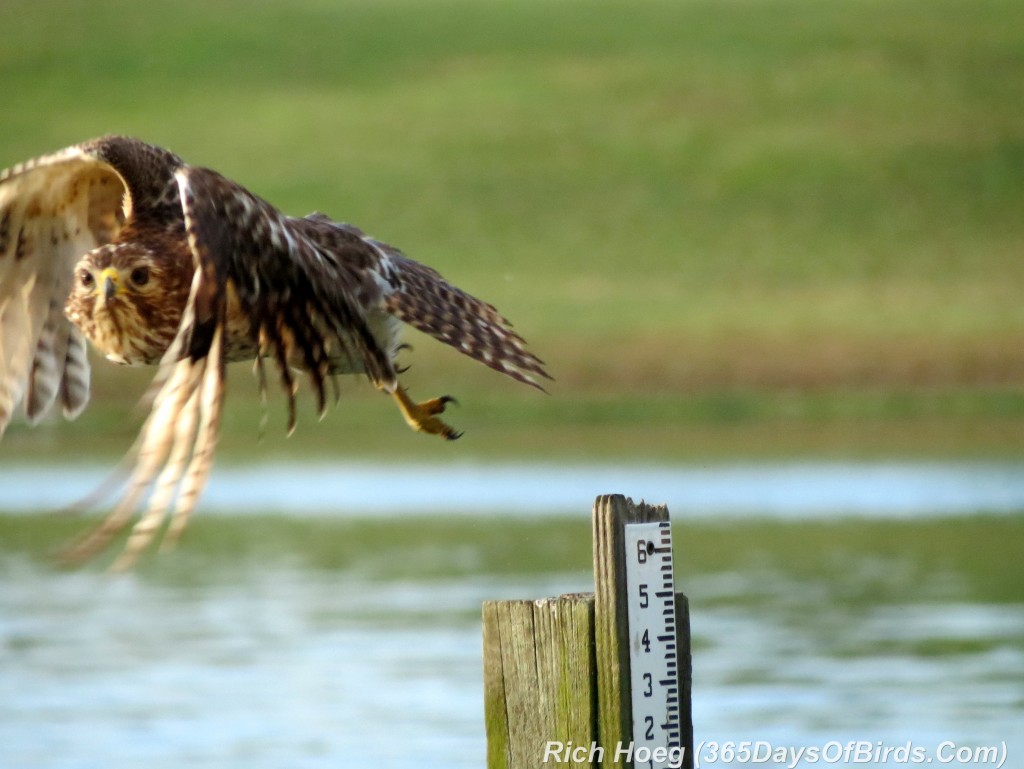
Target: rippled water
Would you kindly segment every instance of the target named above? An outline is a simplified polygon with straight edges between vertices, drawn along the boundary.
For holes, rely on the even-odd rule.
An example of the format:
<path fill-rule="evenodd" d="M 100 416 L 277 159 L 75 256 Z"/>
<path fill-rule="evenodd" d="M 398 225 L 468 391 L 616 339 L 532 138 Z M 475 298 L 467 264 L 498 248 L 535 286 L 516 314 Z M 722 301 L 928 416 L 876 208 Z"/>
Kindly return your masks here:
<path fill-rule="evenodd" d="M 8 564 L 0 607 L 0 738 L 4 767 L 175 767 L 482 766 L 483 746 L 480 628 L 468 612 L 478 613 L 481 600 L 502 593 L 502 586 L 479 584 L 368 584 L 284 570 L 239 573 L 237 581 L 196 589 L 165 587 L 128 577 L 113 579 L 100 575 L 47 573 Z"/>
<path fill-rule="evenodd" d="M 284 555 L 265 561 L 193 555 L 207 572 L 173 576 L 54 571 L 41 559 L 0 548 L 0 768 L 210 767 L 248 769 L 288 767 L 483 767 L 485 759 L 480 611 L 483 600 L 540 597 L 592 589 L 588 573 L 481 575 L 409 579 L 351 564 L 320 570 Z M 750 569 L 699 575 L 685 588 L 694 603 L 694 723 L 697 740 L 756 741 L 765 746 L 820 746 L 833 741 L 866 740 L 875 745 L 1006 744 L 1013 766 L 1024 756 L 1024 604 L 960 601 L 955 568 L 942 589 L 897 602 L 847 604 L 846 589 L 862 589 L 855 574 L 845 588 L 795 573 L 773 577 L 752 563 Z M 352 518 L 381 509 L 426 516 L 432 510 L 542 517 L 566 509 L 584 518 L 596 492 L 615 491 L 668 503 L 676 518 L 734 517 L 825 518 L 838 512 L 885 531 L 882 519 L 1024 510 L 1024 473 L 1015 465 L 954 464 L 799 464 L 693 468 L 545 468 L 528 465 L 401 468 L 402 484 L 389 483 L 386 467 L 362 465 L 217 469 L 201 508 L 204 513 L 273 510 L 286 514 L 279 526 L 299 527 L 303 515 L 338 515 Z M 0 507 L 21 512 L 58 507 L 95 488 L 103 469 L 3 468 L 0 472 Z M 870 552 L 858 567 L 879 583 L 899 585 L 900 563 L 874 574 Z M 443 557 L 455 557 L 464 544 L 427 543 Z M 394 556 L 375 554 L 378 565 Z"/>
<path fill-rule="evenodd" d="M 506 597 L 537 597 L 586 588 L 586 575 L 539 578 L 442 580 L 426 583 L 364 581 L 357 577 L 272 566 L 237 566 L 192 585 L 168 585 L 134 576 L 53 572 L 15 556 L 0 562 L 4 587 L 0 601 L 0 734 L 4 767 L 245 767 L 482 767 L 485 755 L 479 614 L 482 600 Z M 830 616 L 828 603 L 808 597 L 817 609 L 807 614 L 785 608 L 802 600 L 795 586 L 778 584 L 763 610 L 729 606 L 728 596 L 744 592 L 750 584 L 742 575 L 714 575 L 697 580 L 690 593 L 716 599 L 693 613 L 695 644 L 694 710 L 697 739 L 758 740 L 777 745 L 815 745 L 849 739 L 934 746 L 947 739 L 976 745 L 1007 740 L 1011 756 L 1021 756 L 1024 607 L 963 604 L 889 606 L 863 612 L 855 622 Z M 937 641 L 967 649 L 962 653 L 910 653 L 908 647 Z"/>

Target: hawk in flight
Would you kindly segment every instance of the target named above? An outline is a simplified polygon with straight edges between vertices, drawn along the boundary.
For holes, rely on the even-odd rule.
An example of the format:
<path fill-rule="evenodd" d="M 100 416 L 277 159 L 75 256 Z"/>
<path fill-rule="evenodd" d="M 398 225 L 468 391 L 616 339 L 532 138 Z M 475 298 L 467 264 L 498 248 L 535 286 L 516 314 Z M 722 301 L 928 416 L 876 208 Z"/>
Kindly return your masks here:
<path fill-rule="evenodd" d="M 265 360 L 276 366 L 289 406 L 289 431 L 295 424 L 296 372 L 305 372 L 323 414 L 334 374 L 363 374 L 392 397 L 411 428 L 451 440 L 460 435 L 439 418 L 450 396 L 416 403 L 399 383 L 395 363 L 403 321 L 500 372 L 535 387 L 549 374 L 495 308 L 448 283 L 439 273 L 355 228 L 318 213 L 295 219 L 212 170 L 191 166 L 167 150 L 125 137 L 111 136 L 79 144 L 0 172 L 0 435 L 22 402 L 30 421 L 38 420 L 59 400 L 66 417 L 77 417 L 89 398 L 89 370 L 85 339 L 116 364 L 160 366 L 151 390 L 151 409 L 131 454 L 132 471 L 121 499 L 101 523 L 69 548 L 68 557 L 78 561 L 98 552 L 140 512 L 115 568 L 130 566 L 167 520 L 165 543 L 173 543 L 184 528 L 211 470 L 225 392 L 225 367 L 228 362 L 252 359 L 261 390 L 266 390 Z"/>

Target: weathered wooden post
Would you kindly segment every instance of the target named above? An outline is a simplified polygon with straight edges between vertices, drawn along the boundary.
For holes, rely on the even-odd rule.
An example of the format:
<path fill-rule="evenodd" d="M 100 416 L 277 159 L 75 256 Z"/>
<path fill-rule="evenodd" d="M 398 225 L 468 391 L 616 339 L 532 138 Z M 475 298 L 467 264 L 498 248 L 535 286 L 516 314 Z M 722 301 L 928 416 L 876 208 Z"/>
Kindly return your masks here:
<path fill-rule="evenodd" d="M 686 597 L 671 586 L 671 541 L 666 533 L 668 587 L 644 585 L 640 592 L 627 593 L 626 528 L 629 524 L 668 521 L 668 509 L 635 503 L 618 494 L 597 498 L 593 516 L 595 591 L 537 600 L 491 601 L 483 605 L 484 679 L 488 769 L 536 769 L 543 766 L 574 767 L 692 767 L 692 721 L 690 707 L 690 657 L 688 609 Z M 651 717 L 639 728 L 650 736 L 656 728 L 667 730 L 669 751 L 661 756 L 634 750 L 636 730 L 633 717 L 630 659 L 631 634 L 629 625 L 630 601 L 646 609 L 658 593 L 673 607 L 674 626 L 656 637 L 673 658 L 665 662 L 667 673 L 642 678 L 651 694 L 656 689 L 666 697 L 658 719 Z M 640 557 L 660 551 L 654 541 Z"/>
<path fill-rule="evenodd" d="M 483 609 L 483 631 L 485 678 L 485 717 L 487 728 L 489 769 L 540 766 L 548 742 L 587 747 L 596 741 L 596 674 L 594 666 L 594 594 L 571 594 L 547 599 L 485 602 Z M 593 765 L 587 760 L 563 764 L 574 769 Z"/>

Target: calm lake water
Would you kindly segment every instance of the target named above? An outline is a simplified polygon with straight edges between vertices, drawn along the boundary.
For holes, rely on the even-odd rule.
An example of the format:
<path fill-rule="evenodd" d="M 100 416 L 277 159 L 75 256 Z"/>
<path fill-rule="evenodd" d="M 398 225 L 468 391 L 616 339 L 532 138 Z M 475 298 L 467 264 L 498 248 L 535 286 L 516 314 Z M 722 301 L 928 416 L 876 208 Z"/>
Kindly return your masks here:
<path fill-rule="evenodd" d="M 543 516 L 587 510 L 598 493 L 616 493 L 669 505 L 670 510 L 685 510 L 688 516 L 750 515 L 794 518 L 841 514 L 877 517 L 1024 511 L 1024 463 L 919 462 L 851 463 L 807 462 L 696 466 L 551 465 L 511 464 L 386 465 L 341 462 L 323 463 L 216 466 L 199 506 L 203 510 L 226 512 L 269 511 L 302 515 L 321 513 L 348 515 L 401 510 L 404 515 L 437 513 L 456 514 L 502 513 Z M 7 466 L 0 468 L 0 510 L 19 512 L 57 509 L 89 494 L 110 474 L 110 467 Z"/>
<path fill-rule="evenodd" d="M 481 768 L 485 758 L 480 610 L 483 600 L 540 597 L 592 588 L 592 575 L 578 572 L 410 580 L 369 575 L 356 569 L 314 570 L 288 561 L 213 560 L 185 576 L 56 571 L 38 557 L 0 550 L 0 768 L 213 767 L 247 769 L 344 766 Z M 752 564 L 751 570 L 700 575 L 684 586 L 694 604 L 694 726 L 698 740 L 759 741 L 763 749 L 864 741 L 876 746 L 919 745 L 931 755 L 947 740 L 958 746 L 1005 745 L 1011 767 L 1024 762 L 1024 604 L 926 599 L 849 609 L 846 596 L 826 584 L 767 575 Z M 550 515 L 570 506 L 585 518 L 596 491 L 618 491 L 668 503 L 678 521 L 689 499 L 696 515 L 731 514 L 742 527 L 744 515 L 824 517 L 832 510 L 865 517 L 865 527 L 883 515 L 906 516 L 985 510 L 1009 514 L 1024 508 L 1021 472 L 1011 465 L 782 465 L 678 470 L 642 470 L 617 478 L 606 468 L 557 471 L 461 468 L 455 484 L 472 483 L 497 509 L 486 514 Z M 334 514 L 357 516 L 386 499 L 407 499 L 403 489 L 380 487 L 379 467 L 219 469 L 200 512 L 282 508 L 290 516 Z M 2 505 L 21 511 L 58 506 L 93 488 L 103 472 L 77 469 L 43 492 L 27 492 L 53 470 L 2 470 Z M 431 486 L 434 468 L 419 468 L 417 496 L 430 501 L 412 512 L 447 509 L 469 516 L 474 512 L 448 482 Z M 270 490 L 290 478 L 289 492 L 306 495 L 310 510 L 284 505 Z M 898 563 L 872 578 L 890 582 L 902 578 Z M 538 500 L 524 505 L 511 500 L 510 482 L 516 495 Z M 236 505 L 234 494 L 252 494 Z M 864 570 L 875 568 L 865 552 Z"/>

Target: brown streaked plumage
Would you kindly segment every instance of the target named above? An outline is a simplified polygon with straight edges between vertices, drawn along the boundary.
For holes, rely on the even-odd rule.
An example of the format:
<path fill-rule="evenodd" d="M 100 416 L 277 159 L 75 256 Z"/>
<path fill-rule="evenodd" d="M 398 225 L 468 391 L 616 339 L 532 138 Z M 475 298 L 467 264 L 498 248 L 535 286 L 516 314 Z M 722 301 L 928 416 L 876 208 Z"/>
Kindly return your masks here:
<path fill-rule="evenodd" d="M 494 307 L 456 288 L 434 271 L 357 229 L 319 214 L 294 219 L 212 170 L 190 166 L 170 152 L 133 139 L 112 136 L 76 145 L 0 172 L 0 436 L 19 403 L 33 422 L 60 400 L 65 414 L 73 419 L 88 401 L 89 372 L 84 338 L 117 363 L 158 365 L 151 410 L 133 452 L 133 469 L 122 498 L 102 523 L 67 552 L 75 560 L 92 556 L 139 513 L 116 567 L 128 567 L 168 520 L 164 543 L 173 543 L 188 520 L 210 471 L 224 395 L 226 362 L 255 358 L 260 385 L 265 387 L 265 358 L 276 366 L 289 404 L 289 430 L 295 425 L 296 368 L 305 373 L 324 411 L 327 383 L 333 375 L 362 373 L 394 399 L 412 428 L 451 439 L 460 435 L 439 418 L 450 396 L 415 404 L 398 382 L 395 365 L 401 322 L 408 323 L 504 374 L 537 387 L 549 374 Z"/>

